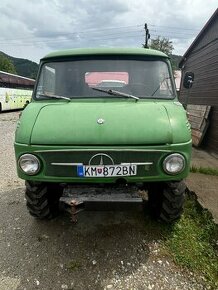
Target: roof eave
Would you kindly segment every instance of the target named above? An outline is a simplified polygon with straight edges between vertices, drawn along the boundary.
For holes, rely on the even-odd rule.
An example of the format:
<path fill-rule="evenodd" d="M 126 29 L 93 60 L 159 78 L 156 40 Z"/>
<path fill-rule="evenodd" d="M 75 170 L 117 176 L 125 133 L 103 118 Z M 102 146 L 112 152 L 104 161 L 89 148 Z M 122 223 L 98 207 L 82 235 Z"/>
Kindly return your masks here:
<path fill-rule="evenodd" d="M 187 58 L 187 57 L 195 46 L 199 40 L 202 35 L 208 27 L 213 20 L 214 20 L 217 15 L 218 17 L 218 7 L 210 18 L 206 23 L 202 29 L 196 37 L 192 43 L 183 56 L 179 64 L 179 68 L 182 68 L 183 65 Z"/>

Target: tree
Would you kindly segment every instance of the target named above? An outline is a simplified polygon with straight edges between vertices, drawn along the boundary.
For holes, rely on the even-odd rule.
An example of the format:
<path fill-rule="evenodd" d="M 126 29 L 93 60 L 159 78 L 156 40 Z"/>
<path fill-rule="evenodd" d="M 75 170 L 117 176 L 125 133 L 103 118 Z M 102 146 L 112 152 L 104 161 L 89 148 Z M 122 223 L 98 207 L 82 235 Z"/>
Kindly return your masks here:
<path fill-rule="evenodd" d="M 150 48 L 162 51 L 163 52 L 168 55 L 171 55 L 174 48 L 171 41 L 168 39 L 167 38 L 158 36 L 156 39 L 152 39 L 151 41 Z"/>
<path fill-rule="evenodd" d="M 178 55 L 176 55 L 172 54 L 171 56 L 170 54 L 171 62 L 173 70 L 178 70 L 179 68 L 179 64 L 182 59 L 182 56 Z"/>
<path fill-rule="evenodd" d="M 0 54 L 0 70 L 3 71 L 10 73 L 17 74 L 15 67 L 11 61 L 5 56 L 2 54 Z"/>

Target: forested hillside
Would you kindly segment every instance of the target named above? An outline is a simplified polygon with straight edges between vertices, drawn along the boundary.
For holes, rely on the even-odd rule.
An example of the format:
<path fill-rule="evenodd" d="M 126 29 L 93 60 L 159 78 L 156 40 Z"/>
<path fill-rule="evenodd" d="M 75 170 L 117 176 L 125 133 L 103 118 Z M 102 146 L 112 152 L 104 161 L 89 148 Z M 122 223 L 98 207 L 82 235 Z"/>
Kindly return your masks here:
<path fill-rule="evenodd" d="M 38 68 L 38 64 L 27 59 L 20 58 L 16 58 L 8 55 L 2 52 L 0 52 L 0 59 L 1 57 L 5 58 L 6 57 L 13 65 L 17 74 L 22 76 L 35 79 L 37 74 Z M 0 69 L 1 71 L 1 67 Z M 9 70 L 8 72 L 10 72 Z"/>

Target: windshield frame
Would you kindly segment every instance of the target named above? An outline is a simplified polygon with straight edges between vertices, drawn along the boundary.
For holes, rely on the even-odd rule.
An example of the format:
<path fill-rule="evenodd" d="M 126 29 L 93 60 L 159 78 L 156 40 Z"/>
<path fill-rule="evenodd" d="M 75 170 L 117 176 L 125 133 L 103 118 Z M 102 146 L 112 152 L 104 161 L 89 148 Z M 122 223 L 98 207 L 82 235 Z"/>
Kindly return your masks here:
<path fill-rule="evenodd" d="M 37 98 L 36 95 L 38 84 L 39 84 L 40 76 L 42 72 L 43 66 L 49 63 L 64 62 L 80 61 L 97 60 L 118 60 L 123 59 L 121 60 L 152 61 L 160 61 L 164 62 L 167 66 L 170 81 L 172 90 L 172 95 L 168 95 L 167 97 L 153 96 L 149 95 L 139 99 L 142 100 L 173 100 L 178 98 L 175 85 L 174 77 L 170 60 L 168 57 L 143 55 L 122 55 L 124 54 L 116 55 L 104 54 L 102 55 L 96 55 L 70 56 L 66 56 L 54 58 L 49 58 L 41 60 L 34 88 L 32 97 L 34 101 L 44 101 L 46 100 L 51 101 L 51 98 Z M 89 99 L 89 100 L 96 99 L 115 98 L 114 96 L 106 95 L 108 96 L 103 95 L 101 96 L 98 95 L 94 96 L 75 96 L 70 100 Z M 55 99 L 58 101 L 60 99 Z"/>

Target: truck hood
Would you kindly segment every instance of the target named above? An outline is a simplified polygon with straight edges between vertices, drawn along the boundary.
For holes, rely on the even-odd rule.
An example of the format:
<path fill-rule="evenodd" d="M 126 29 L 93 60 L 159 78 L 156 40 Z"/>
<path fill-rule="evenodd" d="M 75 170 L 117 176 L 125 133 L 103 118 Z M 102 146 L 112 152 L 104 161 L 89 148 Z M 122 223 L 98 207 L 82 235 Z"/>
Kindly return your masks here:
<path fill-rule="evenodd" d="M 91 103 L 68 103 L 60 105 L 53 104 L 43 107 L 38 115 L 32 131 L 31 144 L 74 145 L 131 145 L 135 144 L 139 145 L 148 144 L 164 144 L 172 142 L 172 134 L 169 119 L 165 107 L 157 103 L 139 102 L 129 101 L 131 102 Z"/>
<path fill-rule="evenodd" d="M 18 143 L 37 145 L 133 145 L 156 145 L 178 143 L 186 142 L 190 140 L 190 128 L 183 107 L 177 102 L 170 102 L 164 101 L 159 102 L 139 100 L 138 103 L 132 100 L 118 101 L 119 100 L 101 102 L 103 101 L 70 102 L 66 103 L 60 102 L 55 103 L 47 102 L 42 103 L 38 102 L 34 102 L 28 105 L 24 111 L 18 124 L 15 141 Z"/>

